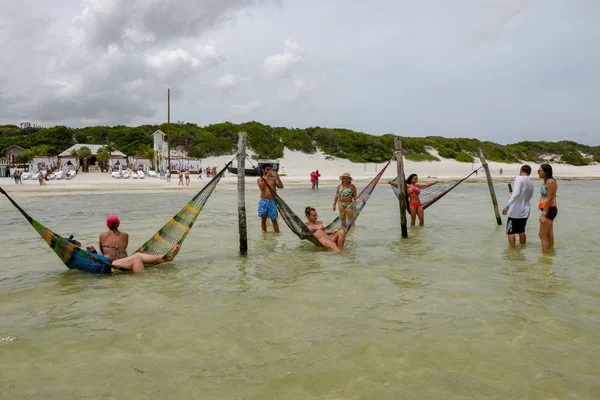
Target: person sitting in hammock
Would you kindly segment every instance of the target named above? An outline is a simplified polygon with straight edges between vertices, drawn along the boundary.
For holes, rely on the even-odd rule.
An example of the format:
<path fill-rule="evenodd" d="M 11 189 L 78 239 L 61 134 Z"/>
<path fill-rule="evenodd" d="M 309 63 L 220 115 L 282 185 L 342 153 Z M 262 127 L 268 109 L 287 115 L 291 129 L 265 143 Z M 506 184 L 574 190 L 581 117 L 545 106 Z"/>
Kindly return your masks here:
<path fill-rule="evenodd" d="M 129 237 L 127 233 L 119 231 L 120 221 L 116 215 L 111 215 L 107 217 L 106 224 L 109 229 L 109 231 L 101 233 L 99 239 L 100 253 L 112 260 L 117 260 L 128 256 L 127 249 Z"/>
<path fill-rule="evenodd" d="M 346 226 L 346 220 L 347 218 L 351 220 L 354 218 L 354 211 L 349 207 L 357 197 L 357 189 L 352 183 L 352 178 L 350 173 L 345 172 L 339 178 L 342 183 L 337 186 L 334 198 L 333 211 L 335 212 L 337 204 L 343 226 Z"/>
<path fill-rule="evenodd" d="M 145 265 L 150 265 L 157 262 L 164 257 L 160 255 L 153 255 L 141 253 L 135 253 L 130 256 L 115 260 L 113 260 L 103 255 L 99 254 L 93 245 L 89 244 L 86 249 L 92 256 L 100 261 L 110 263 L 113 268 L 111 272 L 116 272 L 120 270 L 130 270 L 137 273 L 141 273 L 145 272 Z M 166 261 L 171 261 L 179 251 L 179 247 L 176 247 L 174 251 L 166 258 Z M 73 238 L 72 234 L 71 236 L 65 239 L 81 248 L 81 243 Z"/>
<path fill-rule="evenodd" d="M 318 216 L 317 211 L 309 206 L 305 208 L 305 215 L 307 216 L 308 220 L 305 225 L 314 235 L 321 244 L 322 246 L 339 252 L 344 247 L 345 239 L 345 232 L 342 230 L 337 230 L 329 232 L 326 232 L 322 222 L 317 220 Z"/>

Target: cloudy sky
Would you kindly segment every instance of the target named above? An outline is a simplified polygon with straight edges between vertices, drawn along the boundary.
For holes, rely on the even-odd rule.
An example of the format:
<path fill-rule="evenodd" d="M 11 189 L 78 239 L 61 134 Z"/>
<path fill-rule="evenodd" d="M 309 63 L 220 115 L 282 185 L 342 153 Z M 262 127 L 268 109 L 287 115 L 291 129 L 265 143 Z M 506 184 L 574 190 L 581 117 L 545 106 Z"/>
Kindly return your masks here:
<path fill-rule="evenodd" d="M 0 0 L 0 123 L 36 122 L 45 126 L 64 124 L 71 126 L 159 123 L 167 121 L 167 88 L 171 87 L 171 120 L 207 124 L 225 121 L 240 122 L 255 120 L 272 125 L 294 127 L 320 126 L 349 128 L 374 134 L 393 133 L 406 136 L 472 137 L 504 143 L 526 140 L 575 140 L 587 144 L 600 145 L 600 0 L 373 0 L 367 1 L 305 0 Z"/>

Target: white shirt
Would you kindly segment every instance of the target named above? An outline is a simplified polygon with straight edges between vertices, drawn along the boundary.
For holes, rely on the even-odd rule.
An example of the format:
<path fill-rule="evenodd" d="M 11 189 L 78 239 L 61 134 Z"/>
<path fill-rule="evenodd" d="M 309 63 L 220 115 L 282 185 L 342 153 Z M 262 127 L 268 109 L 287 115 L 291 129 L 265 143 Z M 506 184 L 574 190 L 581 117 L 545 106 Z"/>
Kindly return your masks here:
<path fill-rule="evenodd" d="M 534 192 L 534 184 L 528 176 L 517 176 L 514 182 L 512 195 L 506 205 L 509 207 L 508 216 L 512 218 L 528 218 L 530 211 L 530 202 Z"/>

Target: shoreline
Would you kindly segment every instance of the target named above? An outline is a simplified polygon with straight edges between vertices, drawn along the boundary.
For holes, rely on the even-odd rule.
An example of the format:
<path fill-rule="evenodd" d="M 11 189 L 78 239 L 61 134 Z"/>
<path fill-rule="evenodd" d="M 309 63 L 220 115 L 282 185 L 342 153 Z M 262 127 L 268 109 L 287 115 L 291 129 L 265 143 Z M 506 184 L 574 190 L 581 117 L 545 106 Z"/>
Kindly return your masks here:
<path fill-rule="evenodd" d="M 23 180 L 23 185 L 16 185 L 13 179 L 0 177 L 0 185 L 9 195 L 17 197 L 21 196 L 66 195 L 104 193 L 150 193 L 184 191 L 192 196 L 200 190 L 210 179 L 203 176 L 202 180 L 198 179 L 198 175 L 192 172 L 190 186 L 178 186 L 178 175 L 173 174 L 169 183 L 164 179 L 148 177 L 141 179 L 112 179 L 111 174 L 96 171 L 87 173 L 79 173 L 71 180 L 49 180 L 45 186 L 40 186 L 37 180 Z M 339 176 L 346 171 L 353 177 L 353 182 L 360 190 L 378 174 L 385 165 L 381 163 L 353 163 L 347 160 L 330 157 L 319 152 L 310 154 L 284 149 L 284 157 L 280 159 L 280 172 L 286 172 L 281 177 L 285 187 L 311 189 L 310 176 L 311 171 L 320 170 L 320 188 L 334 187 L 340 183 Z M 473 163 L 462 163 L 449 158 L 433 162 L 416 162 L 405 160 L 405 175 L 417 173 L 421 182 L 429 182 L 436 180 L 443 182 L 455 181 L 465 177 L 481 166 L 477 161 Z M 600 165 L 576 166 L 560 164 L 552 164 L 557 181 L 586 180 L 600 180 Z M 493 182 L 498 183 L 512 183 L 522 164 L 511 164 L 488 162 Z M 217 167 L 219 171 L 232 159 L 233 155 L 203 158 L 203 167 Z M 227 172 L 215 190 L 237 190 L 237 175 Z M 396 176 L 396 163 L 392 161 L 383 175 L 379 184 L 387 186 L 387 182 Z M 462 183 L 468 184 L 481 184 L 487 182 L 484 172 L 480 169 L 478 174 L 470 177 Z M 249 190 L 256 188 L 256 177 L 246 177 L 245 181 Z M 534 171 L 538 168 L 536 163 L 523 163 L 531 166 Z M 537 173 L 532 172 L 532 180 L 538 181 Z M 499 175 L 502 168 L 503 174 Z"/>
<path fill-rule="evenodd" d="M 51 180 L 44 186 L 40 186 L 38 181 L 26 181 L 21 185 L 16 185 L 13 179 L 7 178 L 0 178 L 0 186 L 12 197 L 31 197 L 49 195 L 76 195 L 106 193 L 132 193 L 187 192 L 191 195 L 201 190 L 210 179 L 205 178 L 198 180 L 196 175 L 192 175 L 190 186 L 178 186 L 178 177 L 172 177 L 171 182 L 159 178 L 131 179 L 112 179 L 109 174 L 93 173 L 81 173 L 71 180 Z M 310 189 L 311 185 L 310 181 L 304 177 L 292 176 L 282 176 L 284 187 Z M 222 178 L 215 190 L 237 190 L 237 175 L 229 175 Z M 556 176 L 557 181 L 581 181 L 600 180 L 600 176 L 574 176 L 564 177 Z M 320 188 L 331 188 L 339 185 L 339 180 L 335 178 L 320 178 Z M 458 177 L 431 177 L 420 178 L 422 182 L 429 182 L 435 179 L 441 182 L 462 179 Z M 487 178 L 479 176 L 469 178 L 462 183 L 466 184 L 486 184 Z M 367 184 L 373 177 L 357 177 L 352 181 L 359 188 Z M 510 183 L 514 182 L 514 177 L 504 176 L 492 177 L 494 183 Z M 248 190 L 253 190 L 257 177 L 246 177 L 245 182 Z M 377 186 L 387 186 L 387 182 L 395 177 L 384 174 Z M 540 179 L 534 176 L 531 180 L 535 182 Z"/>

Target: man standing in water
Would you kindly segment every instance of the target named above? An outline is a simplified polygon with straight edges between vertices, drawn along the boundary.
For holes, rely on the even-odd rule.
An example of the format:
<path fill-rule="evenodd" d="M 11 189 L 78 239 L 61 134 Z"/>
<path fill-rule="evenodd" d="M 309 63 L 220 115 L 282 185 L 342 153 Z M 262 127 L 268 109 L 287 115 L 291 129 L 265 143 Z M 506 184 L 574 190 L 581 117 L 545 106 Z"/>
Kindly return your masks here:
<path fill-rule="evenodd" d="M 512 194 L 506 206 L 502 211 L 503 215 L 508 215 L 508 219 L 506 229 L 509 245 L 514 248 L 516 244 L 515 234 L 519 234 L 519 242 L 523 246 L 526 242 L 525 226 L 530 213 L 530 203 L 534 190 L 534 185 L 530 178 L 531 167 L 527 165 L 523 165 L 520 170 L 520 175 L 516 177 L 514 181 Z"/>
<path fill-rule="evenodd" d="M 99 241 L 100 253 L 108 258 L 112 261 L 124 258 L 128 256 L 127 252 L 128 240 L 128 233 L 118 231 L 120 220 L 116 215 L 112 215 L 107 218 L 106 224 L 109 229 L 109 231 L 100 234 Z"/>
<path fill-rule="evenodd" d="M 261 192 L 260 195 L 260 200 L 258 206 L 258 216 L 261 217 L 261 225 L 263 233 L 267 231 L 267 216 L 272 222 L 274 231 L 279 234 L 279 228 L 277 220 L 277 210 L 272 191 L 275 192 L 277 188 L 283 188 L 283 184 L 277 172 L 273 172 L 271 165 L 268 164 L 263 167 L 263 176 L 258 178 L 257 182 Z"/>

